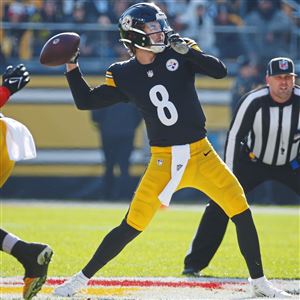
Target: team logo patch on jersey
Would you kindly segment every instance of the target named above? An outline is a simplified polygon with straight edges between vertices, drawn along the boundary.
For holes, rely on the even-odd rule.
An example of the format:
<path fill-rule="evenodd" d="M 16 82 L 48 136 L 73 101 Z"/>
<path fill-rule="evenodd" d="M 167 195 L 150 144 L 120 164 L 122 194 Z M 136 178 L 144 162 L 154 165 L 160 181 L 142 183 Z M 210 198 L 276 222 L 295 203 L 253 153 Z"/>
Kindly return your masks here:
<path fill-rule="evenodd" d="M 162 159 L 158 159 L 157 161 L 157 165 L 160 166 L 164 165 L 163 164 L 163 160 Z"/>
<path fill-rule="evenodd" d="M 176 71 L 178 69 L 179 65 L 178 61 L 175 59 L 169 59 L 166 63 L 166 68 L 170 71 Z"/>

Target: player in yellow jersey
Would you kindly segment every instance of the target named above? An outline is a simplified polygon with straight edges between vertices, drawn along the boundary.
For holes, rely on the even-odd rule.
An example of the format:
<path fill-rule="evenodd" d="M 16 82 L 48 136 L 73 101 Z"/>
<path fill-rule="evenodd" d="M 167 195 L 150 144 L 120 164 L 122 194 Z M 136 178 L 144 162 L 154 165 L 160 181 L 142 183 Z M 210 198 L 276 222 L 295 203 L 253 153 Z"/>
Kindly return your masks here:
<path fill-rule="evenodd" d="M 23 293 L 23 298 L 27 300 L 31 299 L 39 292 L 46 280 L 48 267 L 53 251 L 48 245 L 35 243 L 27 243 L 16 236 L 0 228 L 0 250 L 5 252 L 15 257 L 23 266 L 25 270 Z M 34 158 L 36 154 L 34 142 L 30 133 L 26 127 L 18 121 L 5 117 L 0 112 L 0 188 L 2 188 L 9 177 L 14 167 L 15 161 L 26 159 Z M 11 95 L 24 87 L 29 83 L 30 79 L 29 73 L 24 65 L 21 64 L 15 67 L 8 66 L 3 76 L 2 86 L 0 86 L 0 109 L 8 101 Z"/>
<path fill-rule="evenodd" d="M 201 190 L 220 206 L 236 226 L 240 249 L 246 261 L 251 277 L 250 282 L 256 295 L 288 297 L 287 293 L 277 289 L 264 277 L 257 233 L 243 190 L 235 177 L 225 164 L 218 156 L 206 137 L 205 119 L 194 84 L 196 74 L 201 74 L 216 78 L 224 78 L 227 73 L 226 67 L 219 59 L 203 52 L 193 40 L 181 38 L 178 34 L 172 32 L 165 15 L 154 3 L 138 3 L 127 9 L 122 15 L 119 21 L 121 40 L 132 55 L 131 59 L 113 64 L 106 72 L 106 83 L 93 89 L 83 79 L 76 59 L 67 64 L 67 79 L 77 107 L 83 110 L 97 109 L 120 102 L 130 102 L 136 105 L 145 120 L 151 151 L 151 158 L 147 169 L 138 186 L 127 213 L 121 224 L 110 232 L 100 244 L 93 257 L 81 271 L 55 290 L 55 295 L 71 297 L 85 287 L 89 279 L 120 252 L 123 248 L 146 228 L 161 205 L 169 205 L 173 192 L 186 187 L 192 187 Z"/>

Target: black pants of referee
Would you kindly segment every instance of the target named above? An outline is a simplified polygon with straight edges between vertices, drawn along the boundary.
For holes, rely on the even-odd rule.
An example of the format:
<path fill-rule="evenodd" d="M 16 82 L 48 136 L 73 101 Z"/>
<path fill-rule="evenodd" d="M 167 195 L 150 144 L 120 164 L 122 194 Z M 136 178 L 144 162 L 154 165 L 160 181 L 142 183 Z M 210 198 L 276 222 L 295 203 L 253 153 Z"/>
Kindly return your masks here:
<path fill-rule="evenodd" d="M 206 207 L 204 214 L 201 220 L 196 234 L 192 243 L 191 250 L 184 259 L 184 269 L 191 269 L 198 272 L 207 267 L 216 252 L 222 241 L 226 230 L 229 218 L 215 202 L 210 201 Z M 297 193 L 300 197 L 300 166 L 294 171 L 290 165 L 284 166 L 279 166 L 275 167 L 252 161 L 246 157 L 241 157 L 235 170 L 235 174 L 244 189 L 245 193 L 250 191 L 260 184 L 268 180 L 273 180 L 278 181 L 287 186 Z"/>

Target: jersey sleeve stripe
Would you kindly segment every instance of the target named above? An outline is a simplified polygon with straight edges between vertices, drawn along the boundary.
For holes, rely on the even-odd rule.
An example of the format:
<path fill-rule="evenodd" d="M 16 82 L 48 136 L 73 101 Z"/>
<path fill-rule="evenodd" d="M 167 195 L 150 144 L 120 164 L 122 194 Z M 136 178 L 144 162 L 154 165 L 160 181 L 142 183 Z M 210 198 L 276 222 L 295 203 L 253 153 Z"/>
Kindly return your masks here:
<path fill-rule="evenodd" d="M 191 46 L 191 48 L 197 51 L 202 52 L 202 51 L 198 45 L 196 44 L 195 44 Z"/>
<path fill-rule="evenodd" d="M 116 87 L 116 85 L 113 77 L 112 72 L 107 71 L 106 73 L 105 84 L 109 86 Z"/>
<path fill-rule="evenodd" d="M 188 38 L 184 38 L 184 40 L 190 48 L 191 48 L 197 51 L 202 52 L 202 51 L 196 42 L 192 39 Z"/>

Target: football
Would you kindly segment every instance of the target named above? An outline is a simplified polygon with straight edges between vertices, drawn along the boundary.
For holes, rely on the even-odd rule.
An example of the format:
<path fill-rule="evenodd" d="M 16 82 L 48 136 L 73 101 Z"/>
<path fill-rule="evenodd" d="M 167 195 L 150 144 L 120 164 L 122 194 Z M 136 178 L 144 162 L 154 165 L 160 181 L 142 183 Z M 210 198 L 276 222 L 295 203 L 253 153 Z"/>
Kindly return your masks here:
<path fill-rule="evenodd" d="M 73 32 L 63 32 L 52 37 L 46 42 L 41 51 L 40 56 L 40 64 L 48 66 L 57 66 L 62 65 L 68 62 L 75 54 L 79 46 L 80 42 L 80 37 L 77 33 Z"/>

